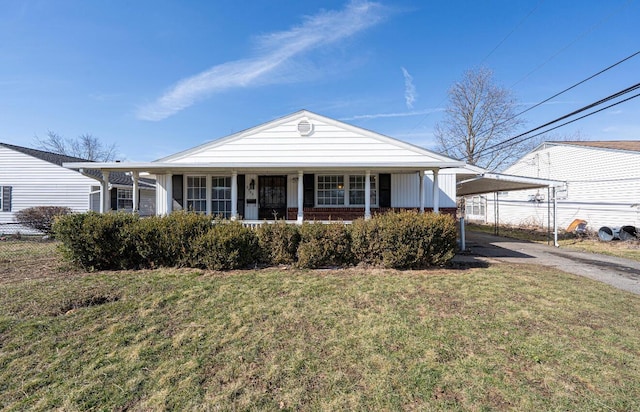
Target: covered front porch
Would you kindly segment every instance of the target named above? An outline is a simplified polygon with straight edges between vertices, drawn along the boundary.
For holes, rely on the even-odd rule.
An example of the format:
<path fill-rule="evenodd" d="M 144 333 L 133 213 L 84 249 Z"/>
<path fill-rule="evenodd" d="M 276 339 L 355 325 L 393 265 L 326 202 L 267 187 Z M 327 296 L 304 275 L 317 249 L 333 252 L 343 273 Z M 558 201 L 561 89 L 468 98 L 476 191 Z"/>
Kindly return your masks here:
<path fill-rule="evenodd" d="M 282 220 L 300 223 L 306 220 L 314 221 L 337 220 L 349 221 L 359 218 L 369 219 L 372 215 L 392 210 L 411 209 L 438 213 L 442 210 L 450 213 L 455 211 L 455 194 L 443 189 L 440 184 L 440 167 L 427 170 L 385 169 L 316 169 L 301 170 L 254 170 L 246 169 L 230 170 L 208 169 L 167 171 L 154 174 L 157 183 L 156 192 L 156 211 L 160 216 L 175 211 L 184 210 L 248 222 Z"/>

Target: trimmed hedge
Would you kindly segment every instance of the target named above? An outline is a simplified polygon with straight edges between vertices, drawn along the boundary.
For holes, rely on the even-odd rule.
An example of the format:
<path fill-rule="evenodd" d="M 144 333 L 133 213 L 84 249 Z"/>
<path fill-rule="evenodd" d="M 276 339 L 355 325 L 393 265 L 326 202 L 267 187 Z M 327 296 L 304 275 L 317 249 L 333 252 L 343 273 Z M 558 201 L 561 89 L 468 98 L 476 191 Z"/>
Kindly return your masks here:
<path fill-rule="evenodd" d="M 272 265 L 287 264 L 294 264 L 297 260 L 297 253 L 301 237 L 299 225 L 288 224 L 284 221 L 278 221 L 271 224 L 264 224 L 259 227 L 256 232 L 258 237 L 261 254 L 261 262 Z"/>
<path fill-rule="evenodd" d="M 312 268 L 361 264 L 391 268 L 420 268 L 445 264 L 454 256 L 456 248 L 456 227 L 454 219 L 449 215 L 420 214 L 416 212 L 386 213 L 367 220 L 355 220 L 351 226 L 340 223 L 323 224 L 306 222 L 300 226 L 279 222 L 263 225 L 255 231 L 245 227 L 239 222 L 232 222 L 186 212 L 177 212 L 168 216 L 141 218 L 137 215 L 122 213 L 100 214 L 90 212 L 83 214 L 72 214 L 57 218 L 53 226 L 57 238 L 61 241 L 64 254 L 70 261 L 88 270 L 114 270 L 165 267 L 195 267 L 219 270 L 237 269 L 251 266 L 261 262 L 268 264 L 293 264 L 303 268 Z"/>
<path fill-rule="evenodd" d="M 209 269 L 218 270 L 227 270 L 243 268 L 256 263 L 260 254 L 258 243 L 258 238 L 254 231 L 243 226 L 240 222 L 220 221 L 194 241 L 194 258 L 192 262 L 193 266 Z"/>
<path fill-rule="evenodd" d="M 371 265 L 402 269 L 413 268 L 420 268 L 445 264 L 453 258 L 457 245 L 455 220 L 450 215 L 428 213 L 422 214 L 412 211 L 396 213 L 392 212 L 377 216 L 370 220 L 358 220 L 353 223 L 351 232 L 352 240 L 352 248 L 356 261 Z"/>
<path fill-rule="evenodd" d="M 319 223 L 305 223 L 300 227 L 301 239 L 298 249 L 298 259 L 297 266 L 304 268 L 314 268 L 330 266 L 346 266 L 353 262 L 351 250 L 351 241 L 348 227 L 341 223 L 331 223 L 327 224 Z"/>

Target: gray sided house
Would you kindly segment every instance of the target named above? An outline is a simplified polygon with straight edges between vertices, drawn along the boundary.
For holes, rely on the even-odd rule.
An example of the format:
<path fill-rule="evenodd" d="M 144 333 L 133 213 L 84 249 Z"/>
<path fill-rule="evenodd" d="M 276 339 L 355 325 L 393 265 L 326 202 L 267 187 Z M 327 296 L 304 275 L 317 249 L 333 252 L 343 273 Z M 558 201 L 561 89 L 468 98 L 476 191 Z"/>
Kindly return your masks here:
<path fill-rule="evenodd" d="M 178 210 L 187 210 L 251 222 L 282 219 L 299 223 L 309 220 L 350 220 L 391 210 L 406 209 L 452 213 L 456 213 L 456 168 L 464 167 L 464 163 L 402 141 L 307 111 L 303 110 L 152 162 L 97 163 L 69 162 L 64 165 L 77 170 L 93 167 L 100 170 L 105 178 L 114 173 L 128 172 L 135 176 L 150 175 L 156 178 L 156 213 L 162 215 Z"/>
<path fill-rule="evenodd" d="M 68 169 L 62 165 L 66 162 L 83 162 L 91 164 L 85 160 L 77 158 L 0 142 L 0 234 L 19 233 L 29 233 L 26 228 L 17 225 L 14 217 L 16 212 L 33 206 L 54 206 L 69 207 L 75 212 L 85 212 L 89 210 L 105 211 L 99 207 L 103 204 L 108 206 L 106 210 L 120 210 L 131 211 L 136 208 L 142 216 L 155 214 L 155 182 L 151 179 L 139 179 L 134 196 L 134 182 L 131 175 L 123 172 L 117 172 L 109 174 L 107 189 L 103 194 L 101 190 L 102 173 L 98 170 L 86 168 L 78 170 Z M 103 195 L 108 196 L 104 203 L 100 201 Z"/>

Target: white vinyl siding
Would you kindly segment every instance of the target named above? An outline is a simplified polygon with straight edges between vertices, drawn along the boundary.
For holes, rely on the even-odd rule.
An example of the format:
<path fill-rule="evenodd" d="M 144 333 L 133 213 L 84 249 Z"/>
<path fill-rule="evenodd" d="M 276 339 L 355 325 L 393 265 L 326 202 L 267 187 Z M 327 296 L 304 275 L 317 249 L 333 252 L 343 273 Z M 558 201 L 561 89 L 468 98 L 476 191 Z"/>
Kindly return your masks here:
<path fill-rule="evenodd" d="M 298 123 L 303 119 L 298 116 L 293 116 L 250 129 L 238 134 L 159 160 L 174 163 L 205 163 L 211 165 L 219 163 L 264 163 L 268 158 L 268 162 L 326 164 L 345 162 L 354 165 L 368 165 L 393 162 L 409 163 L 413 162 L 420 163 L 446 161 L 453 160 L 400 141 L 326 118 L 309 114 L 308 120 L 313 126 L 313 132 L 309 135 L 301 136 L 298 130 Z"/>
<path fill-rule="evenodd" d="M 16 228 L 14 214 L 23 209 L 36 206 L 55 206 L 68 207 L 77 212 L 83 212 L 90 209 L 90 195 L 91 186 L 96 184 L 96 180 L 79 173 L 11 149 L 0 145 L 0 186 L 11 186 L 11 212 L 0 212 L 0 224 L 6 224 L 6 228 Z M 18 228 L 23 233 L 27 232 Z"/>
<path fill-rule="evenodd" d="M 557 206 L 557 220 L 559 229 L 566 228 L 575 219 L 587 220 L 589 230 L 597 231 L 601 226 L 620 226 L 627 225 L 640 226 L 640 180 L 640 152 L 616 150 L 573 145 L 568 143 L 548 144 L 536 151 L 529 153 L 505 170 L 505 174 L 544 178 L 568 182 L 568 190 L 565 197 L 559 200 Z M 498 213 L 500 223 L 516 225 L 536 225 L 546 227 L 549 223 L 553 224 L 553 208 L 548 205 L 549 194 L 545 188 L 521 191 L 510 191 L 508 198 L 500 194 Z M 493 195 L 488 195 L 487 200 L 487 221 L 494 223 L 495 204 Z M 539 202 L 533 200 L 543 196 L 545 201 Z"/>

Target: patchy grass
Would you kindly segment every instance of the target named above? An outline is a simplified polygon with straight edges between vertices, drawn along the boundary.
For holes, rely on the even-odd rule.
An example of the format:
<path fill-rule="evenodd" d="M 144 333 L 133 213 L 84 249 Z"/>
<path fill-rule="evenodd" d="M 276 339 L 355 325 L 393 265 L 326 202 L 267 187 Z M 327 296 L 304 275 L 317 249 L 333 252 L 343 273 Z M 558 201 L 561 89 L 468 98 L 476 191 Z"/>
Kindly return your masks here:
<path fill-rule="evenodd" d="M 224 273 L 178 270 L 73 274 L 0 283 L 0 408 L 8 410 L 161 410 L 276 410 L 619 410 L 640 410 L 640 298 L 582 278 L 539 267 L 500 265 L 485 269 L 416 271 L 368 270 L 359 269 L 306 271 L 273 269 Z"/>
<path fill-rule="evenodd" d="M 597 253 L 640 261 L 640 240 L 603 242 L 594 234 L 582 237 L 577 237 L 571 234 L 559 233 L 558 242 L 560 246 L 580 251 L 592 253 Z M 515 239 L 545 244 L 548 243 L 547 231 L 539 228 L 500 226 L 498 235 Z M 490 234 L 494 234 L 494 226 L 490 225 L 468 224 L 467 229 L 472 231 Z"/>

